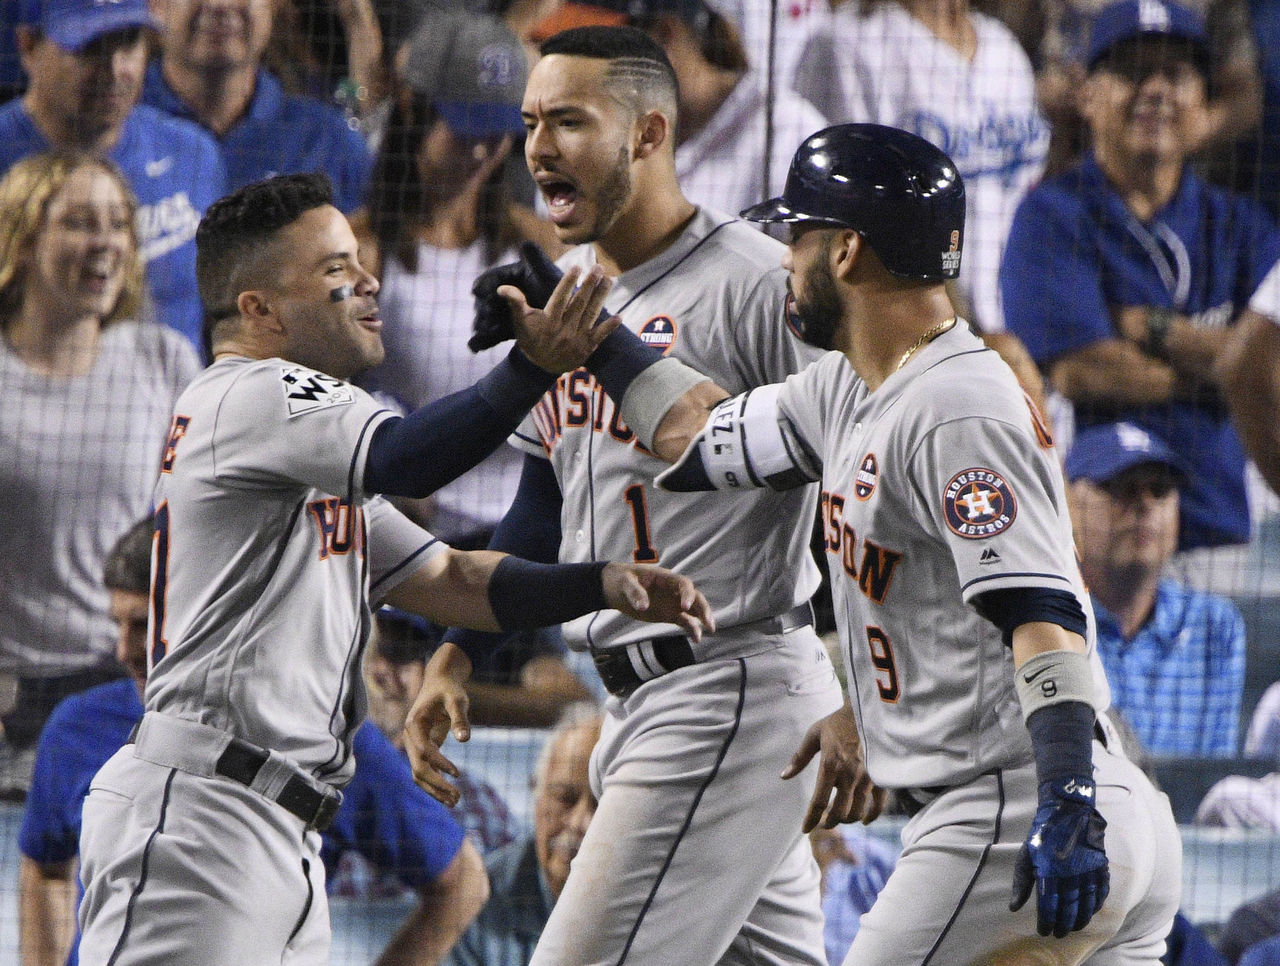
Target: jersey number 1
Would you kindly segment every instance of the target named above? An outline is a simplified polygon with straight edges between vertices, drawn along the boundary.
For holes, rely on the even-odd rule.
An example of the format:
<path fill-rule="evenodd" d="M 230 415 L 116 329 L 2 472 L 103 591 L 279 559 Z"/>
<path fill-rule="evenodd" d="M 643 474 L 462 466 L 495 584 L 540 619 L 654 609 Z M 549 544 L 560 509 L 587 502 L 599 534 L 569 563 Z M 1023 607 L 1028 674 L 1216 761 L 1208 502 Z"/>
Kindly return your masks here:
<path fill-rule="evenodd" d="M 633 561 L 637 563 L 658 563 L 658 552 L 652 547 L 647 510 L 647 505 L 643 486 L 638 483 L 627 488 L 624 492 L 624 499 L 629 505 L 631 513 L 635 540 L 635 549 L 633 553 Z"/>

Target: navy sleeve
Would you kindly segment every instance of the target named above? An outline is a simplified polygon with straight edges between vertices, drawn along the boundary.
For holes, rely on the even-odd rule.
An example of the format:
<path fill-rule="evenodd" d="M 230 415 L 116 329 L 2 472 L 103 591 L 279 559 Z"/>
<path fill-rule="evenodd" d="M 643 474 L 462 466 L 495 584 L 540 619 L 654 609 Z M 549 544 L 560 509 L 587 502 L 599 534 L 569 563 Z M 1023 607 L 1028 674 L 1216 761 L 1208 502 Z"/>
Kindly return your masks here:
<path fill-rule="evenodd" d="M 562 496 L 553 468 L 548 460 L 531 455 L 526 455 L 518 488 L 512 504 L 491 538 L 489 548 L 541 563 L 555 563 L 558 559 L 561 534 L 560 520 Z M 451 628 L 443 638 L 462 648 L 476 665 L 485 663 L 489 654 L 501 646 L 509 635 Z"/>
<path fill-rule="evenodd" d="M 1088 636 L 1086 618 L 1079 600 L 1072 593 L 1056 589 L 1033 587 L 1020 587 L 988 591 L 975 598 L 974 605 L 980 614 L 1002 631 L 1004 644 L 1011 647 L 1013 631 L 1023 624 L 1033 622 L 1054 623 L 1082 637 Z"/>
<path fill-rule="evenodd" d="M 554 384 L 555 377 L 533 364 L 514 347 L 509 355 L 475 385 L 434 401 L 403 418 L 386 419 L 377 427 L 370 442 L 364 478 L 366 492 L 422 498 L 467 472 L 500 446 L 543 394 Z"/>
<path fill-rule="evenodd" d="M 434 882 L 455 858 L 466 834 L 448 810 L 414 783 L 408 761 L 372 723 L 367 722 L 354 734 L 353 745 L 357 768 L 332 827 L 324 834 L 322 856 L 330 875 L 343 850 L 356 849 L 380 872 L 392 874 L 409 887 L 422 889 Z"/>

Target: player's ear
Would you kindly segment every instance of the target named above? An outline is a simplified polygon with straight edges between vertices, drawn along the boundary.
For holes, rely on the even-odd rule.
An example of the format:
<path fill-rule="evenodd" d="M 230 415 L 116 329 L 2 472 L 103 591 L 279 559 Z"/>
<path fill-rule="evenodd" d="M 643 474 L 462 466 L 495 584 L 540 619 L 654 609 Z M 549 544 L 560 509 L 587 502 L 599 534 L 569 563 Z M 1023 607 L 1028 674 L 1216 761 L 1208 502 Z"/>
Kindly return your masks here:
<path fill-rule="evenodd" d="M 236 303 L 242 317 L 251 321 L 257 326 L 265 327 L 270 331 L 283 331 L 275 304 L 267 292 L 259 290 L 250 290 L 239 293 Z"/>
<path fill-rule="evenodd" d="M 636 124 L 633 154 L 633 160 L 640 160 L 653 154 L 667 142 L 671 134 L 669 120 L 662 112 L 656 110 L 647 112 L 639 117 Z"/>
<path fill-rule="evenodd" d="M 830 252 L 830 268 L 833 275 L 838 278 L 847 278 L 852 272 L 863 249 L 864 239 L 858 232 L 852 229 L 841 229 L 833 243 Z"/>

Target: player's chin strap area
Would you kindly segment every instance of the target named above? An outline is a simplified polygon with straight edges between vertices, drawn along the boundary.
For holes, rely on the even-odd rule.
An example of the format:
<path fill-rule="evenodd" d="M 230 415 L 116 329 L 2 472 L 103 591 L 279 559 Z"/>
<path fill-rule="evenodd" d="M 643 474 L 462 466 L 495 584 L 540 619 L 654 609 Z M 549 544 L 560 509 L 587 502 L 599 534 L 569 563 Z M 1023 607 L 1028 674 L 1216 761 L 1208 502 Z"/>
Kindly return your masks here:
<path fill-rule="evenodd" d="M 677 462 L 654 479 L 658 486 L 669 491 L 686 492 L 769 487 L 774 490 L 791 489 L 820 479 L 820 467 L 816 459 L 801 442 L 790 423 L 779 413 L 777 400 L 782 386 L 777 384 L 758 388 L 722 401 L 712 410 L 704 427 L 692 440 Z"/>

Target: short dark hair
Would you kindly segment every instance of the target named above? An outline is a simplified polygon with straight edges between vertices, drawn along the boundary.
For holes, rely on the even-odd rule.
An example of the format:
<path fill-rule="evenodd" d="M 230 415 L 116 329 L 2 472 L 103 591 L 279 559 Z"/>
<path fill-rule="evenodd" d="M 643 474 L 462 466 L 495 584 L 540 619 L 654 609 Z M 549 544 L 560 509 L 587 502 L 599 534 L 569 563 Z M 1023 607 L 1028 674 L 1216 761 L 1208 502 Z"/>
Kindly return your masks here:
<path fill-rule="evenodd" d="M 606 70 L 605 82 L 612 92 L 639 114 L 659 107 L 669 114 L 674 126 L 679 98 L 679 88 L 675 72 L 663 48 L 645 31 L 629 26 L 588 26 L 569 29 L 553 35 L 541 44 L 539 51 L 543 57 L 555 54 L 605 60 L 610 62 Z"/>
<path fill-rule="evenodd" d="M 111 590 L 147 594 L 150 589 L 151 556 L 154 537 L 154 518 L 150 516 L 138 521 L 122 536 L 118 539 L 106 558 L 103 577 L 105 586 Z"/>
<path fill-rule="evenodd" d="M 213 203 L 200 221 L 196 235 L 196 273 L 198 290 L 205 310 L 204 335 L 206 350 L 210 349 L 216 324 L 239 314 L 236 304 L 249 268 L 259 262 L 265 248 L 274 240 L 278 233 L 308 211 L 334 203 L 333 189 L 327 174 L 313 173 L 280 175 L 245 186 Z"/>

